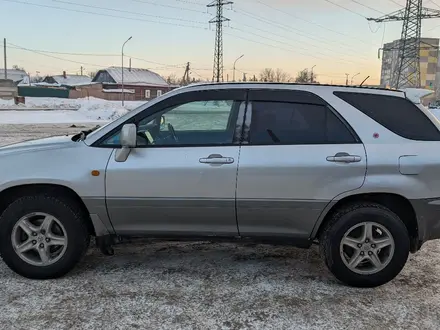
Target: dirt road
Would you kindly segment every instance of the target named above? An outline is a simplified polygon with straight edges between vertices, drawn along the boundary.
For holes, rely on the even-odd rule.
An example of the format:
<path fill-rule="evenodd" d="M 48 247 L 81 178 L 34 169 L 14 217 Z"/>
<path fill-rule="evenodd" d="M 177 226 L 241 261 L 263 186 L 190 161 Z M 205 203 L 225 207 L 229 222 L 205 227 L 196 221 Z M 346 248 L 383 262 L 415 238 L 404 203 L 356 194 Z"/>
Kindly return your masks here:
<path fill-rule="evenodd" d="M 17 276 L 0 261 L 0 323 L 2 329 L 337 329 L 438 329 L 440 324 L 440 242 L 429 242 L 417 255 L 412 255 L 401 275 L 392 282 L 380 288 L 364 290 L 345 287 L 338 283 L 326 269 L 318 254 L 317 247 L 309 250 L 263 245 L 245 245 L 208 243 L 164 243 L 124 245 L 116 247 L 116 256 L 104 257 L 95 248 L 91 248 L 84 260 L 74 271 L 63 279 L 47 281 L 32 281 Z M 0 127 L 0 143 L 75 131 L 79 128 L 69 128 L 65 125 L 13 125 Z"/>

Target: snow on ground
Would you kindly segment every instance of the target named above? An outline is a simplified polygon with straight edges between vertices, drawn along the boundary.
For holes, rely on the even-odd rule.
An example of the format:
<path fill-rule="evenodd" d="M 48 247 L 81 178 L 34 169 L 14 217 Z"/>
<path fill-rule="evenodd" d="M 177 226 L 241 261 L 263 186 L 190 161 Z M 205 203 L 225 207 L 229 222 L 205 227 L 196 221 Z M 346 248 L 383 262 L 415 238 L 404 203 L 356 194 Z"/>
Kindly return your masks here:
<path fill-rule="evenodd" d="M 26 104 L 15 105 L 13 100 L 0 100 L 0 124 L 20 124 L 43 123 L 78 123 L 114 120 L 146 102 L 142 101 L 126 101 L 123 108 L 120 101 L 110 101 L 94 98 L 73 99 L 51 98 L 44 98 L 26 97 Z"/>

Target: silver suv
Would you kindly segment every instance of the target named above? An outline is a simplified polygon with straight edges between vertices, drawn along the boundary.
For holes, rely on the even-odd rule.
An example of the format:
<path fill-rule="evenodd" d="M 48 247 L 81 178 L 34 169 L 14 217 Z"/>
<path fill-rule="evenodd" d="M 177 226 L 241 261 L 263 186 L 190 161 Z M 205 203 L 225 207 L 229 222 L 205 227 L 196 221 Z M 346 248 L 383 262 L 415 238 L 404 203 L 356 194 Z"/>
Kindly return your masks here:
<path fill-rule="evenodd" d="M 425 241 L 440 238 L 440 124 L 428 111 L 411 102 L 402 91 L 311 85 L 253 84 L 206 84 L 177 89 L 154 100 L 105 126 L 71 136 L 54 137 L 16 144 L 0 148 L 0 252 L 4 261 L 12 270 L 26 277 L 40 279 L 60 277 L 70 271 L 81 259 L 89 246 L 90 237 L 95 236 L 98 247 L 107 255 L 113 254 L 112 245 L 127 237 L 206 240 L 223 239 L 292 245 L 307 248 L 317 242 L 328 268 L 340 280 L 349 285 L 363 287 L 379 286 L 393 279 L 403 268 L 410 252 L 417 252 Z"/>

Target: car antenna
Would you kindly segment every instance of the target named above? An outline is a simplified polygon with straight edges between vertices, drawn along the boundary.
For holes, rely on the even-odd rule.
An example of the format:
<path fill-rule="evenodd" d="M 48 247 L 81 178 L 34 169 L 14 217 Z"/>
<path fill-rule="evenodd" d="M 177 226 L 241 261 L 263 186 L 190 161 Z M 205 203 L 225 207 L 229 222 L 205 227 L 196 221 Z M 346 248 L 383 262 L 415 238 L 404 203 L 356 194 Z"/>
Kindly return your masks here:
<path fill-rule="evenodd" d="M 362 87 L 366 80 L 367 81 L 370 77 L 371 76 L 367 76 L 364 80 L 363 82 L 362 80 L 362 84 L 361 82 L 360 87 Z"/>

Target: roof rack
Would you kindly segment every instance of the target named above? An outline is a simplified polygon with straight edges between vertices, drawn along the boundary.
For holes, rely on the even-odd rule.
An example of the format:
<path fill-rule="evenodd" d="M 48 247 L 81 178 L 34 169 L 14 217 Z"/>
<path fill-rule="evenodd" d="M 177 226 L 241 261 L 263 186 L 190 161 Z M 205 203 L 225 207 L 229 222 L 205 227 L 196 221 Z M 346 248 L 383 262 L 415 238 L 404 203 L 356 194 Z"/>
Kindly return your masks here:
<path fill-rule="evenodd" d="M 329 87 L 348 88 L 368 89 L 373 90 L 381 90 L 393 92 L 403 92 L 402 90 L 398 90 L 385 88 L 381 87 L 361 86 L 357 85 L 353 86 L 349 85 L 338 85 L 326 84 L 304 83 L 295 83 L 291 82 L 287 83 L 271 82 L 254 82 L 251 81 L 247 82 L 204 82 L 192 84 L 188 85 L 188 87 L 193 86 L 207 86 L 224 85 L 241 85 L 250 84 L 273 85 L 282 85 L 305 86 Z"/>

